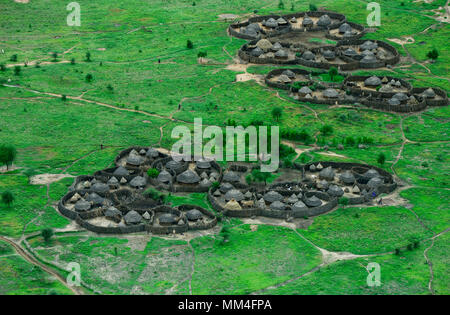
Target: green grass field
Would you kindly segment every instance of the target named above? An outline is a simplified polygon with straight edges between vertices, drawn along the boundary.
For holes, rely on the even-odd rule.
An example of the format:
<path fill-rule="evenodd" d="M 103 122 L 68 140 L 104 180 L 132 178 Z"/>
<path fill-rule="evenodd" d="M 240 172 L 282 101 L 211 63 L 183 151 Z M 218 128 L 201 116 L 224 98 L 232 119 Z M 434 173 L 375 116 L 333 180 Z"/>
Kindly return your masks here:
<path fill-rule="evenodd" d="M 230 21 L 221 20 L 220 14 L 236 14 L 240 21 L 253 14 L 289 13 L 308 10 L 309 3 L 347 15 L 347 20 L 365 25 L 369 0 L 284 1 L 284 10 L 273 0 L 195 0 L 155 0 L 151 1 L 129 0 L 77 0 L 82 9 L 80 27 L 69 27 L 66 23 L 68 2 L 60 0 L 31 1 L 27 4 L 4 0 L 0 5 L 0 64 L 6 67 L 0 74 L 0 144 L 13 144 L 18 152 L 12 170 L 0 173 L 0 192 L 11 191 L 16 199 L 10 207 L 0 202 L 0 234 L 17 242 L 24 235 L 37 258 L 61 272 L 69 262 L 80 262 L 86 292 L 112 294 L 244 294 L 260 292 L 271 294 L 449 294 L 448 249 L 448 229 L 450 225 L 449 182 L 449 107 L 429 108 L 422 112 L 403 114 L 383 112 L 349 104 L 342 106 L 315 105 L 291 100 L 287 92 L 275 90 L 257 82 L 277 65 L 237 65 L 237 51 L 247 41 L 230 37 L 226 31 Z M 161 238 L 143 234 L 122 237 L 94 235 L 83 231 L 69 234 L 59 232 L 48 245 L 37 235 L 45 228 L 73 230 L 71 223 L 53 208 L 73 182 L 73 177 L 41 185 L 31 185 L 27 173 L 80 175 L 111 167 L 118 152 L 132 145 L 154 146 L 169 149 L 174 142 L 170 133 L 176 125 L 191 127 L 196 117 L 202 117 L 203 123 L 225 127 L 230 119 L 245 126 L 258 122 L 269 125 L 279 125 L 282 131 L 306 131 L 310 141 L 290 139 L 298 149 L 305 150 L 297 159 L 298 163 L 317 161 L 344 161 L 376 165 L 397 176 L 401 190 L 394 206 L 345 207 L 313 219 L 308 228 L 296 229 L 261 224 L 255 227 L 236 219 L 225 219 L 216 231 L 189 239 Z M 449 23 L 439 22 L 431 11 L 445 5 L 446 1 L 379 0 L 381 7 L 381 26 L 363 38 L 387 41 L 398 49 L 402 57 L 400 65 L 373 71 L 356 70 L 355 75 L 385 75 L 401 77 L 417 87 L 439 87 L 449 92 Z M 69 290 L 42 270 L 28 263 L 7 244 L 0 241 L 0 294 L 72 294 Z M 371 256 L 336 262 L 297 279 L 323 262 L 320 251 L 308 241 L 325 250 Z M 169 195 L 172 205 L 195 204 L 212 210 L 205 194 Z M 381 265 L 381 287 L 367 287 L 365 267 L 371 261 Z M 224 223 L 230 226 L 230 241 L 222 245 L 217 233 Z M 440 53 L 436 62 L 430 63 L 426 53 L 435 48 Z M 401 45 L 390 41 L 412 36 L 414 42 Z M 278 121 L 270 113 L 275 106 L 283 110 Z M 320 131 L 324 125 L 332 126 L 332 133 L 323 136 Z M 246 73 L 252 80 L 236 82 L 236 76 Z M 432 293 L 428 287 L 431 277 L 428 262 L 433 264 Z M 380 152 L 387 158 L 383 165 L 377 163 Z M 197 57 L 200 51 L 208 55 L 202 63 Z M 314 79 L 329 82 L 329 76 L 324 74 Z M 415 241 L 419 242 L 418 248 L 407 249 Z M 20 66 L 20 75 L 13 73 L 16 65 Z M 187 48 L 187 40 L 193 41 L 193 49 Z M 286 68 L 306 68 L 301 66 L 282 66 Z M 365 138 L 364 148 L 357 146 Z"/>

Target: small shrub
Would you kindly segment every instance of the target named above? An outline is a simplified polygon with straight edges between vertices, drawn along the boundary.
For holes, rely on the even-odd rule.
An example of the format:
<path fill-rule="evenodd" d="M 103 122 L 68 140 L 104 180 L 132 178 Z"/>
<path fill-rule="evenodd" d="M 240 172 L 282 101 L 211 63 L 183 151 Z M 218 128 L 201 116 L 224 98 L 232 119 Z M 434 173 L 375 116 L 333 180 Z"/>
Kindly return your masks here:
<path fill-rule="evenodd" d="M 10 58 L 10 61 L 13 62 L 17 62 L 18 58 L 17 54 L 13 54 Z"/>
<path fill-rule="evenodd" d="M 150 178 L 154 178 L 158 177 L 159 173 L 160 173 L 158 169 L 154 168 L 150 168 L 149 170 L 148 168 L 147 174 Z"/>
<path fill-rule="evenodd" d="M 9 207 L 14 203 L 15 199 L 14 195 L 9 191 L 4 191 L 1 195 L 1 199 L 4 204 Z"/>
<path fill-rule="evenodd" d="M 191 40 L 187 40 L 187 44 L 186 45 L 188 49 L 193 49 L 194 47 L 194 45 L 192 41 Z"/>
<path fill-rule="evenodd" d="M 310 2 L 309 6 L 309 10 L 312 11 L 317 11 L 318 9 L 316 5 L 315 4 L 311 4 Z"/>
<path fill-rule="evenodd" d="M 92 83 L 93 78 L 92 74 L 87 74 L 85 78 L 86 82 L 90 83 L 91 81 Z"/>
<path fill-rule="evenodd" d="M 50 228 L 46 228 L 41 231 L 41 235 L 43 238 L 45 242 L 45 243 L 49 243 L 51 239 L 54 234 L 54 233 L 53 229 Z"/>
<path fill-rule="evenodd" d="M 438 53 L 437 49 L 433 49 L 427 53 L 427 57 L 433 60 L 435 60 L 439 57 L 439 53 Z"/>
<path fill-rule="evenodd" d="M 14 69 L 14 75 L 19 76 L 21 72 L 21 67 L 19 66 L 15 66 Z"/>

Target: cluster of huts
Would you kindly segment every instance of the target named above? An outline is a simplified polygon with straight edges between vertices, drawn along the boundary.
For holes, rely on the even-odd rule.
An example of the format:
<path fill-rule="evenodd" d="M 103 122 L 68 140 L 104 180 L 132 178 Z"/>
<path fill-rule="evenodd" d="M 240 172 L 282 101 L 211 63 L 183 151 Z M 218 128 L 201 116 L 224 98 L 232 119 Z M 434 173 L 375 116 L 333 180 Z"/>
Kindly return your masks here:
<path fill-rule="evenodd" d="M 448 106 L 448 100 L 447 93 L 439 88 L 413 88 L 410 83 L 402 79 L 388 76 L 356 76 L 348 75 L 342 83 L 324 82 L 321 78 L 318 72 L 312 73 L 306 70 L 300 69 L 276 69 L 268 73 L 265 80 L 266 84 L 272 87 L 280 89 L 289 90 L 292 98 L 299 101 L 312 103 L 333 105 L 338 104 L 351 104 L 358 103 L 370 107 L 387 111 L 402 112 L 412 112 L 422 110 L 429 106 Z"/>
<path fill-rule="evenodd" d="M 96 233 L 117 234 L 139 232 L 147 232 L 157 234 L 183 233 L 192 230 L 211 229 L 218 223 L 215 213 L 195 205 L 182 205 L 173 207 L 162 199 L 160 192 L 178 193 L 183 192 L 206 192 L 214 210 L 228 216 L 244 217 L 263 216 L 288 220 L 318 215 L 329 211 L 337 206 L 340 197 L 348 197 L 351 203 L 363 203 L 383 192 L 388 193 L 394 190 L 396 186 L 390 174 L 378 168 L 357 164 L 325 162 L 301 166 L 297 164 L 288 172 L 293 180 L 288 182 L 282 176 L 270 186 L 259 183 L 249 184 L 246 178 L 256 166 L 252 164 L 240 163 L 233 163 L 223 173 L 221 167 L 215 161 L 201 159 L 197 161 L 178 161 L 152 148 L 140 147 L 133 147 L 121 152 L 117 157 L 115 167 L 96 172 L 91 176 L 79 176 L 59 203 L 58 208 L 62 214 L 74 220 L 81 226 Z"/>

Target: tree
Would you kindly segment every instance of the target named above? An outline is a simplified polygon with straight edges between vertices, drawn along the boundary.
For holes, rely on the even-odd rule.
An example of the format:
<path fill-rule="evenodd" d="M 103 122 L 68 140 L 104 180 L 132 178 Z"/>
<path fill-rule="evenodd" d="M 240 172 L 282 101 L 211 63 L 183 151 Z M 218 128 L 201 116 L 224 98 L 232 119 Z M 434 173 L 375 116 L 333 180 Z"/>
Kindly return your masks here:
<path fill-rule="evenodd" d="M 435 49 L 433 49 L 427 53 L 427 57 L 433 60 L 435 60 L 439 57 L 439 53 L 438 53 L 437 49 L 433 48 Z"/>
<path fill-rule="evenodd" d="M 49 228 L 46 228 L 41 231 L 41 235 L 46 243 L 50 243 L 49 242 L 54 234 L 54 233 L 53 229 Z"/>
<path fill-rule="evenodd" d="M 4 64 L 0 64 L 0 71 L 5 72 L 6 70 L 6 66 Z"/>
<path fill-rule="evenodd" d="M 273 108 L 271 113 L 273 117 L 276 121 L 279 121 L 280 117 L 281 119 L 282 113 L 282 109 L 280 107 L 276 107 L 274 108 Z"/>
<path fill-rule="evenodd" d="M 92 81 L 93 79 L 93 78 L 92 74 L 87 74 L 85 78 L 86 82 L 88 82 L 88 83 Z"/>
<path fill-rule="evenodd" d="M 2 202 L 9 207 L 12 205 L 15 200 L 15 198 L 13 194 L 9 191 L 4 191 L 1 196 Z"/>
<path fill-rule="evenodd" d="M 76 62 L 75 61 L 75 58 L 71 58 L 71 62 L 70 62 L 73 66 Z"/>
<path fill-rule="evenodd" d="M 344 207 L 348 205 L 349 201 L 350 200 L 346 197 L 341 197 L 338 202 L 340 205 L 344 206 Z"/>
<path fill-rule="evenodd" d="M 52 53 L 53 61 L 54 62 L 58 61 L 57 60 L 57 56 L 59 55 L 55 52 Z"/>
<path fill-rule="evenodd" d="M 334 81 L 335 77 L 338 75 L 338 71 L 337 68 L 333 67 L 331 67 L 328 72 L 329 76 L 331 81 Z"/>
<path fill-rule="evenodd" d="M 317 11 L 318 10 L 316 5 L 315 4 L 311 4 L 310 2 L 309 6 L 309 10 L 312 11 Z"/>
<path fill-rule="evenodd" d="M 194 45 L 192 41 L 191 40 L 187 40 L 187 48 L 189 49 L 193 49 L 194 47 Z"/>
<path fill-rule="evenodd" d="M 327 124 L 325 125 L 320 128 L 320 132 L 321 132 L 323 136 L 328 136 L 332 134 L 333 132 L 333 127 L 330 125 Z"/>
<path fill-rule="evenodd" d="M 12 165 L 12 164 L 16 158 L 17 154 L 17 152 L 14 146 L 10 145 L 1 145 L 0 148 L 0 164 L 2 165 L 6 165 L 8 170 L 10 165 Z"/>
<path fill-rule="evenodd" d="M 149 168 L 151 169 L 148 169 L 147 173 L 150 178 L 154 178 L 158 177 L 159 173 L 160 173 L 158 169 L 154 168 Z"/>
<path fill-rule="evenodd" d="M 86 60 L 87 62 L 91 62 L 91 53 L 88 51 L 86 54 Z"/>
<path fill-rule="evenodd" d="M 385 154 L 382 152 L 378 154 L 377 160 L 378 164 L 383 165 L 384 165 L 386 158 Z"/>
<path fill-rule="evenodd" d="M 19 76 L 21 71 L 21 67 L 19 66 L 15 66 L 14 69 L 14 75 Z"/>
<path fill-rule="evenodd" d="M 253 180 L 253 181 L 258 182 L 264 182 L 265 185 L 267 185 L 267 180 L 271 177 L 271 173 L 267 172 L 261 172 L 260 170 L 256 169 L 254 169 L 251 174 L 252 174 Z"/>
<path fill-rule="evenodd" d="M 15 62 L 17 61 L 17 54 L 14 54 L 10 57 L 10 61 Z"/>
<path fill-rule="evenodd" d="M 285 7 L 284 2 L 281 0 L 279 0 L 278 8 L 280 9 L 284 9 Z"/>

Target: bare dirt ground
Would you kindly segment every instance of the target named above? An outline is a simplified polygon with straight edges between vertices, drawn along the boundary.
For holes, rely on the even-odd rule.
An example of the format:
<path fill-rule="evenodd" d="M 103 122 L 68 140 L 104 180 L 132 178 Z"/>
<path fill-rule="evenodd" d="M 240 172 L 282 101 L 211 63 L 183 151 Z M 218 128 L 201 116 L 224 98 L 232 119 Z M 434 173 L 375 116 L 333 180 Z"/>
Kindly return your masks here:
<path fill-rule="evenodd" d="M 25 4 L 29 3 L 29 0 L 13 0 L 17 3 L 21 3 Z"/>
<path fill-rule="evenodd" d="M 399 44 L 399 45 L 412 44 L 415 42 L 414 38 L 411 36 L 405 36 L 407 37 L 399 38 L 388 38 L 389 41 Z"/>
<path fill-rule="evenodd" d="M 45 185 L 53 183 L 58 181 L 64 178 L 71 177 L 75 177 L 69 174 L 40 174 L 35 176 L 31 177 L 30 182 L 33 185 Z"/>
<path fill-rule="evenodd" d="M 14 165 L 12 165 L 7 168 L 6 166 L 1 166 L 0 169 L 0 173 L 10 172 L 13 171 L 20 169 L 21 168 Z"/>

